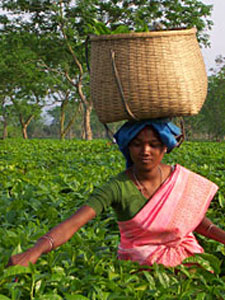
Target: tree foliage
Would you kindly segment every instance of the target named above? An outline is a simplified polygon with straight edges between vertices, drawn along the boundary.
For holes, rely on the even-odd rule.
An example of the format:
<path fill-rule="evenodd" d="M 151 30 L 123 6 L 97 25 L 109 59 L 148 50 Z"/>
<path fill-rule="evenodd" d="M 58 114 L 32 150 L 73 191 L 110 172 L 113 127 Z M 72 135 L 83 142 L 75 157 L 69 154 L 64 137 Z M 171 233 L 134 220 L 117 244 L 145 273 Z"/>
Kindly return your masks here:
<path fill-rule="evenodd" d="M 205 104 L 202 111 L 202 115 L 204 115 L 204 124 L 205 128 L 212 139 L 213 138 L 219 140 L 223 139 L 225 136 L 225 57 L 221 56 L 216 59 L 219 68 L 209 77 L 209 81 L 208 96 Z"/>
<path fill-rule="evenodd" d="M 34 117 L 39 117 L 41 109 L 45 104 L 48 93 L 48 89 L 46 86 L 47 78 L 47 74 L 43 72 L 36 67 L 37 61 L 37 57 L 36 53 L 32 47 L 35 48 L 37 41 L 36 37 L 32 34 L 22 31 L 24 32 L 3 32 L 0 44 L 0 76 L 1 80 L 0 87 L 0 93 L 3 103 L 4 101 L 3 107 L 13 104 L 15 113 L 19 119 L 25 139 L 27 137 L 26 128 Z"/>
<path fill-rule="evenodd" d="M 211 74 L 208 78 L 208 94 L 205 102 L 202 109 L 198 115 L 190 117 L 186 117 L 185 120 L 187 134 L 187 138 L 192 139 L 207 139 L 220 141 L 225 138 L 225 57 L 219 55 L 216 59 L 217 68 L 211 70 Z"/>
<path fill-rule="evenodd" d="M 0 26 L 1 44 L 6 55 L 0 62 L 1 69 L 0 73 L 1 85 L 0 92 L 8 97 L 9 89 L 17 100 L 17 105 L 26 103 L 34 108 L 34 103 L 44 105 L 44 100 L 50 101 L 58 94 L 63 94 L 65 84 L 82 104 L 83 121 L 78 120 L 86 132 L 85 138 L 90 140 L 92 135 L 89 121 L 91 117 L 92 103 L 89 93 L 89 77 L 86 66 L 84 42 L 88 34 L 99 32 L 106 30 L 110 33 L 122 26 L 127 30 L 143 31 L 155 29 L 157 25 L 165 29 L 185 27 L 189 28 L 195 26 L 198 30 L 198 38 L 201 46 L 209 46 L 209 37 L 205 32 L 213 26 L 210 18 L 212 6 L 204 4 L 197 0 L 122 0 L 105 1 L 95 0 L 44 0 L 40 1 L 28 0 L 2 0 L 0 6 L 3 10 L 0 17 Z M 62 99 L 62 103 L 67 98 Z"/>
<path fill-rule="evenodd" d="M 155 29 L 155 25 L 159 23 L 161 29 L 188 28 L 196 27 L 198 30 L 198 36 L 199 40 L 202 45 L 209 45 L 209 37 L 205 30 L 212 29 L 213 22 L 208 18 L 211 14 L 212 5 L 206 5 L 197 0 L 136 0 L 122 0 L 107 1 L 95 0 L 77 0 L 75 6 L 68 11 L 68 15 L 71 17 L 76 18 L 77 22 L 75 24 L 78 31 L 81 36 L 84 36 L 95 31 L 96 25 L 96 20 L 106 25 L 110 31 L 115 30 L 118 26 L 125 25 L 131 30 L 136 31 L 146 31 Z"/>

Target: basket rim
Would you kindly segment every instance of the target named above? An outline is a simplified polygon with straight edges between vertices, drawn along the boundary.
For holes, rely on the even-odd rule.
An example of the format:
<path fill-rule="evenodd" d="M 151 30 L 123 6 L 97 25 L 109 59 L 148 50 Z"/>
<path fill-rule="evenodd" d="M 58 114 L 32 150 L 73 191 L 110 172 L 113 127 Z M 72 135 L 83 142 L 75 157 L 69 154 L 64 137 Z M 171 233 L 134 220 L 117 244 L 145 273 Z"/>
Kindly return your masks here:
<path fill-rule="evenodd" d="M 106 40 L 125 39 L 145 38 L 171 36 L 188 35 L 196 34 L 197 30 L 194 26 L 193 28 L 188 29 L 184 28 L 171 30 L 155 31 L 145 32 L 137 32 L 125 33 L 115 34 L 97 35 L 90 35 L 90 41 Z"/>

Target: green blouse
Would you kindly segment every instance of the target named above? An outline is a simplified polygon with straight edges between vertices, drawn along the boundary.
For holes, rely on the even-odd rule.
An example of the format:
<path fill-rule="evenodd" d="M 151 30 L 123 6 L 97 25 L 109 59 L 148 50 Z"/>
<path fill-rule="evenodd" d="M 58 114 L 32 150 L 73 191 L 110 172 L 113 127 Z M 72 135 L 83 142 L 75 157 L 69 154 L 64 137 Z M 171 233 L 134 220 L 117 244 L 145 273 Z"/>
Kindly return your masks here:
<path fill-rule="evenodd" d="M 144 206 L 148 201 L 148 199 L 144 197 L 133 182 L 128 177 L 125 172 L 122 172 L 101 187 L 96 189 L 89 198 L 86 204 L 94 209 L 98 216 L 101 212 L 108 210 L 106 209 L 111 206 L 114 210 L 117 216 L 118 221 L 126 221 L 134 217 Z"/>

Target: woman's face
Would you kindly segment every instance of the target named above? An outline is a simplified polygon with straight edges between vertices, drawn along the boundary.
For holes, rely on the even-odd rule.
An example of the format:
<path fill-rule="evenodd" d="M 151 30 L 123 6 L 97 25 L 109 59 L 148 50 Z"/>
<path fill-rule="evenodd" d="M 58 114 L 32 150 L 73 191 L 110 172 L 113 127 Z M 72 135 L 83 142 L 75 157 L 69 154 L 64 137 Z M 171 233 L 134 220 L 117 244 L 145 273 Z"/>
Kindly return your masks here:
<path fill-rule="evenodd" d="M 130 142 L 129 147 L 130 156 L 133 162 L 136 169 L 143 170 L 150 170 L 155 168 L 161 161 L 167 149 L 165 145 L 163 145 L 157 134 L 155 132 L 151 127 L 146 127 Z"/>

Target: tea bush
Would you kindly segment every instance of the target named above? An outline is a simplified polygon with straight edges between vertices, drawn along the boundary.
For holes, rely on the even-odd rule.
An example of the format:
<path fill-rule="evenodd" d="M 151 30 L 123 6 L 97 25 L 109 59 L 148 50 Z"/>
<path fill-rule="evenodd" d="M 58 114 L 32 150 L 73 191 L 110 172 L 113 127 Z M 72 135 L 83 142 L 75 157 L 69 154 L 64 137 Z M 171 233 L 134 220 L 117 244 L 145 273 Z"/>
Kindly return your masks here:
<path fill-rule="evenodd" d="M 8 260 L 11 255 L 25 250 L 34 244 L 37 239 L 51 228 L 69 216 L 86 201 L 93 189 L 124 169 L 125 163 L 116 145 L 104 140 L 85 141 L 31 140 L 7 140 L 0 142 L 0 234 L 1 238 L 0 247 L 1 254 L 0 261 L 0 300 L 24 300 L 28 299 L 43 300 L 68 300 L 99 299 L 103 300 L 124 299 L 224 299 L 225 295 L 225 265 L 224 261 L 225 249 L 223 245 L 198 235 L 198 238 L 206 253 L 195 257 L 195 260 L 205 268 L 187 268 L 182 265 L 176 268 L 165 268 L 160 265 L 155 265 L 147 271 L 138 272 L 139 267 L 137 263 L 126 261 L 118 261 L 116 253 L 119 240 L 119 232 L 112 209 L 105 213 L 90 222 L 76 233 L 70 241 L 54 251 L 42 256 L 35 265 L 31 265 L 27 268 L 16 266 L 5 269 Z M 225 230 L 224 208 L 225 204 L 225 143 L 210 143 L 186 142 L 180 148 L 175 150 L 164 158 L 165 162 L 172 164 L 178 163 L 202 175 L 215 182 L 220 188 L 208 211 L 209 218 Z M 12 281 L 16 276 L 20 280 L 16 282 Z"/>

